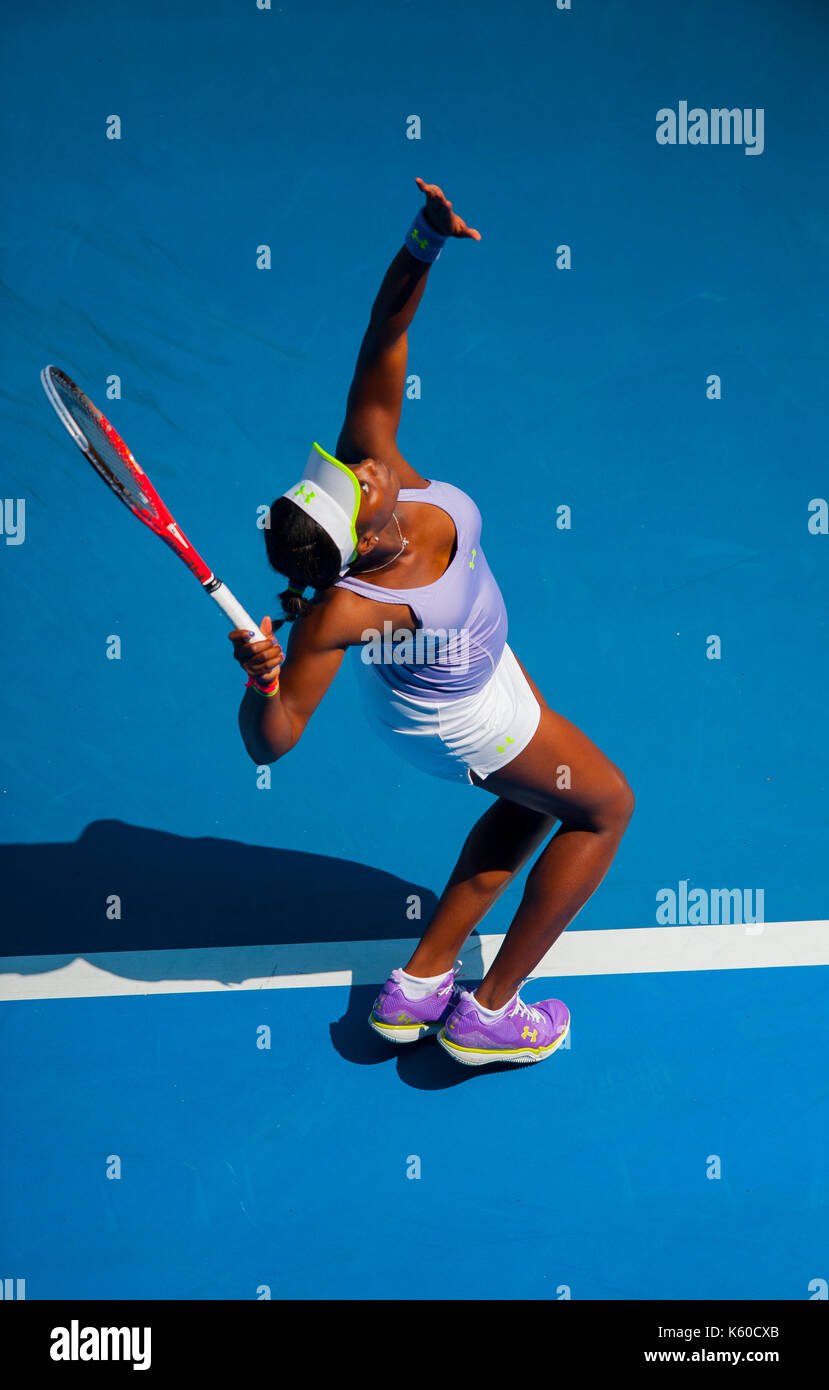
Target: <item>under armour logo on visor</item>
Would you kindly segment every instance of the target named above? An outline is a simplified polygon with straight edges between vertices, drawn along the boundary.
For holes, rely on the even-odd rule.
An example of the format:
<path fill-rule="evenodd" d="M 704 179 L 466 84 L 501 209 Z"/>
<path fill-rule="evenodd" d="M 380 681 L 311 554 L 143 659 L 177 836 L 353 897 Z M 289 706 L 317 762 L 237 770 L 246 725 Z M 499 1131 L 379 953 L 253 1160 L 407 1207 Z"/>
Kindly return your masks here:
<path fill-rule="evenodd" d="M 304 483 L 293 493 L 296 496 L 302 493 L 304 502 L 309 503 L 316 495 L 316 491 L 311 491 L 310 493 L 306 493 Z"/>

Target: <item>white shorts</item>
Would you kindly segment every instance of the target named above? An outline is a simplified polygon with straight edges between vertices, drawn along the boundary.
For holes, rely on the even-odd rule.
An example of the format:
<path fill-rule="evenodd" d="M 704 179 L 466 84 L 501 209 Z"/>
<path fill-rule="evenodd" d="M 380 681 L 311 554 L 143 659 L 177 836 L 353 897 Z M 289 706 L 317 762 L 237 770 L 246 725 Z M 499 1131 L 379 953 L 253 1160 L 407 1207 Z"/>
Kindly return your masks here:
<path fill-rule="evenodd" d="M 500 660 L 487 685 L 475 695 L 441 703 L 427 701 L 392 688 L 374 671 L 361 671 L 359 683 L 369 717 L 382 738 L 407 761 L 422 770 L 445 779 L 469 783 L 473 771 L 482 779 L 501 769 L 528 746 L 539 725 L 541 708 L 510 647 L 506 643 Z"/>

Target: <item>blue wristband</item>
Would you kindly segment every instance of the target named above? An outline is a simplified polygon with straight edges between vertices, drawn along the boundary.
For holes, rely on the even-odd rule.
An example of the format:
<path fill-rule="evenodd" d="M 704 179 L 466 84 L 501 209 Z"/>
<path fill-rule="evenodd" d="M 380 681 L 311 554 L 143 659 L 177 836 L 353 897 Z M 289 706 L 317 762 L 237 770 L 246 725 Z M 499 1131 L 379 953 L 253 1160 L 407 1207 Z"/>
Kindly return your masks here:
<path fill-rule="evenodd" d="M 410 228 L 405 241 L 406 248 L 413 257 L 423 262 L 433 262 L 438 259 L 441 249 L 447 238 L 432 227 L 425 217 L 424 210 L 420 208 Z"/>

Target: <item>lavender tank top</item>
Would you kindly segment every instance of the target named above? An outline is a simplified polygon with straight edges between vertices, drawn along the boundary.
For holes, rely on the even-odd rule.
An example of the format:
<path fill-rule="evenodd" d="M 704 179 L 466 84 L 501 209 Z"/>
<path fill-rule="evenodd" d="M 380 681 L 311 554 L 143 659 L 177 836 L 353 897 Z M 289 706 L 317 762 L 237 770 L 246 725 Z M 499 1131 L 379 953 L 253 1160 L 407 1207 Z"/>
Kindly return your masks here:
<path fill-rule="evenodd" d="M 399 501 L 431 504 L 445 511 L 454 522 L 457 538 L 456 553 L 444 574 L 432 584 L 408 589 L 387 589 L 349 575 L 336 584 L 381 603 L 408 605 L 418 624 L 417 633 L 395 633 L 391 621 L 384 624 L 384 632 L 362 644 L 362 661 L 393 689 L 431 702 L 453 701 L 477 693 L 487 684 L 503 653 L 508 626 L 504 601 L 481 549 L 481 515 L 470 496 L 449 483 L 432 481 L 426 489 L 400 488 Z"/>

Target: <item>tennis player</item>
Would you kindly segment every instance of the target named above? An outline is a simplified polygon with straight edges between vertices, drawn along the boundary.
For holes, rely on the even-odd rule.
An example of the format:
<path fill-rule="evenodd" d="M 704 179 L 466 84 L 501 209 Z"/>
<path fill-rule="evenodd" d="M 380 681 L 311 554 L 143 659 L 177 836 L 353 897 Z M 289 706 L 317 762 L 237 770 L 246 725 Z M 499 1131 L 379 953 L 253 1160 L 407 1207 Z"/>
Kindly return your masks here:
<path fill-rule="evenodd" d="M 230 633 L 236 658 L 250 677 L 238 717 L 245 748 L 257 764 L 274 762 L 295 747 L 350 648 L 355 648 L 366 706 L 378 732 L 410 763 L 437 776 L 481 788 L 495 798 L 469 834 L 432 918 L 406 967 L 394 969 L 373 1006 L 368 1023 L 392 1043 L 410 1043 L 430 1032 L 457 1061 L 469 1064 L 543 1061 L 562 1043 L 569 1027 L 569 1009 L 556 998 L 527 1006 L 519 988 L 605 877 L 633 811 L 633 794 L 621 771 L 576 727 L 551 708 L 508 644 L 505 604 L 481 548 L 481 516 L 470 496 L 449 482 L 426 479 L 402 456 L 396 441 L 406 375 L 408 331 L 446 238 L 480 240 L 437 186 L 416 181 L 425 198 L 383 280 L 362 342 L 334 455 L 314 443 L 303 475 L 272 504 L 265 536 L 269 562 L 290 584 L 280 596 L 285 617 L 293 623 L 284 661 L 269 616 L 262 620 L 265 643 L 240 628 Z M 474 992 L 457 985 L 457 952 L 508 884 L 539 848 L 517 911 L 494 962 Z"/>

